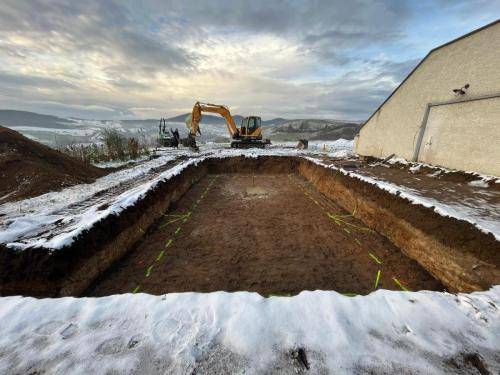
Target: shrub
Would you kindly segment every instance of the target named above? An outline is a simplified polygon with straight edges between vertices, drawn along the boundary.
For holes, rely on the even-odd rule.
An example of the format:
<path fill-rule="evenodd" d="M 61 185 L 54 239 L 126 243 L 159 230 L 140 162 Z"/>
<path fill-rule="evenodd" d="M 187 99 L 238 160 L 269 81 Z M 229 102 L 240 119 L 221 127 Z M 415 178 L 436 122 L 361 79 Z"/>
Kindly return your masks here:
<path fill-rule="evenodd" d="M 102 133 L 101 138 L 107 148 L 109 157 L 112 160 L 118 159 L 125 160 L 125 153 L 124 146 L 126 142 L 125 139 L 120 132 L 116 129 L 105 129 Z"/>
<path fill-rule="evenodd" d="M 144 133 L 138 132 L 137 137 L 126 138 L 117 129 L 107 129 L 102 132 L 101 136 L 102 144 L 77 144 L 73 143 L 58 149 L 62 152 L 89 164 L 117 160 L 136 159 L 141 155 L 149 155 L 149 150 Z"/>
<path fill-rule="evenodd" d="M 127 144 L 129 157 L 132 159 L 136 159 L 138 157 L 140 149 L 139 141 L 137 139 L 133 138 L 129 138 Z"/>

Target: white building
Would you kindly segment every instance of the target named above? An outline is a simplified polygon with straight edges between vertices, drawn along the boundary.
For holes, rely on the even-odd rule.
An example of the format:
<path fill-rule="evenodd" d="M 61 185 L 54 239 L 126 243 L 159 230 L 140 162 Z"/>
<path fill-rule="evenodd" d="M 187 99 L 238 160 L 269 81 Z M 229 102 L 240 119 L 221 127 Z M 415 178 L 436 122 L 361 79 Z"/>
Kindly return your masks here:
<path fill-rule="evenodd" d="M 420 161 L 439 166 L 500 176 L 500 19 L 492 23 L 436 48 L 430 51 L 425 57 L 370 117 L 365 123 L 355 141 L 355 150 L 358 154 L 380 158 L 395 154 L 408 160 Z"/>

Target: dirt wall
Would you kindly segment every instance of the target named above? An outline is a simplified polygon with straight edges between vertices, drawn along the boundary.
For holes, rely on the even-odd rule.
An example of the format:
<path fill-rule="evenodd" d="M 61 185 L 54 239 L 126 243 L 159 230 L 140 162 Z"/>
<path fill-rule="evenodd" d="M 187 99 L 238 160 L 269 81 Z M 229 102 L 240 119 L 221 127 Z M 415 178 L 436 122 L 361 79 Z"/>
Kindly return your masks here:
<path fill-rule="evenodd" d="M 83 292 L 96 277 L 124 255 L 155 221 L 159 220 L 164 212 L 177 202 L 180 197 L 188 190 L 193 183 L 203 177 L 208 171 L 206 164 L 188 167 L 180 174 L 167 181 L 161 182 L 135 205 L 126 209 L 119 215 L 111 215 L 101 221 L 90 230 L 83 233 L 77 238 L 71 246 L 56 250 L 41 248 L 34 248 L 18 251 L 0 245 L 0 295 L 19 294 L 44 297 L 67 296 L 75 296 Z"/>
<path fill-rule="evenodd" d="M 368 226 L 389 239 L 407 255 L 418 262 L 452 291 L 464 292 L 487 289 L 500 283 L 500 244 L 493 236 L 483 233 L 469 223 L 452 218 L 444 217 L 436 213 L 430 208 L 412 204 L 407 200 L 389 193 L 363 181 L 346 176 L 338 171 L 324 168 L 307 161 L 301 161 L 298 171 L 314 184 L 318 190 L 350 212 L 356 209 L 356 216 Z"/>
<path fill-rule="evenodd" d="M 436 214 L 432 209 L 412 204 L 403 198 L 388 193 L 372 185 L 336 171 L 319 166 L 306 159 L 274 156 L 254 158 L 239 157 L 223 159 L 209 159 L 195 166 L 188 167 L 181 174 L 159 184 L 132 207 L 127 208 L 119 215 L 112 215 L 80 235 L 70 247 L 54 251 L 41 248 L 16 251 L 0 245 L 0 291 L 1 295 L 23 294 L 35 296 L 58 296 L 79 295 L 103 272 L 115 262 L 125 256 L 146 231 L 161 219 L 163 214 L 183 196 L 193 184 L 208 173 L 299 173 L 312 182 L 319 191 L 348 211 L 356 210 L 356 218 L 362 221 L 365 225 L 386 237 L 402 250 L 404 254 L 418 262 L 452 291 L 466 291 L 483 290 L 500 283 L 500 244 L 492 236 L 481 232 L 471 224 Z"/>

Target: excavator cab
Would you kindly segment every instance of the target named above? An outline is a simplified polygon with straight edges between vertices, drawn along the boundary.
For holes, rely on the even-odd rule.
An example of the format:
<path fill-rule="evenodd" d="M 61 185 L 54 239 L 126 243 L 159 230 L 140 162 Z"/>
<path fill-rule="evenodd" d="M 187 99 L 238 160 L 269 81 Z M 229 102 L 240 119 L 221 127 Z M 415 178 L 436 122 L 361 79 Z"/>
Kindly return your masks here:
<path fill-rule="evenodd" d="M 250 116 L 242 119 L 240 131 L 241 136 L 242 135 L 250 135 L 254 133 L 257 129 L 261 127 L 261 118 L 257 116 Z"/>

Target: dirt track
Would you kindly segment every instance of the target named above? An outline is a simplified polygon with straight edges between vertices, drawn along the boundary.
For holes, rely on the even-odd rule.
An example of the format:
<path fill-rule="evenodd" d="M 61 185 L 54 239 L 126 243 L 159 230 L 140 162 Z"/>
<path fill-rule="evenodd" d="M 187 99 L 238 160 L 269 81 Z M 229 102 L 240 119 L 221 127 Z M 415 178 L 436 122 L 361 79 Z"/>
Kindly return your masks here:
<path fill-rule="evenodd" d="M 193 186 L 174 208 L 165 214 L 165 218 L 148 232 L 132 252 L 96 281 L 86 294 L 98 296 L 136 291 L 158 294 L 189 291 L 254 291 L 263 294 L 294 294 L 304 290 L 334 290 L 344 293 L 367 294 L 375 289 L 378 271 L 380 270 L 379 288 L 399 290 L 403 287 L 412 290 L 442 290 L 443 286 L 418 264 L 404 255 L 388 240 L 365 227 L 361 222 L 318 192 L 310 182 L 295 174 L 267 174 L 255 176 L 251 174 L 210 174 Z"/>

